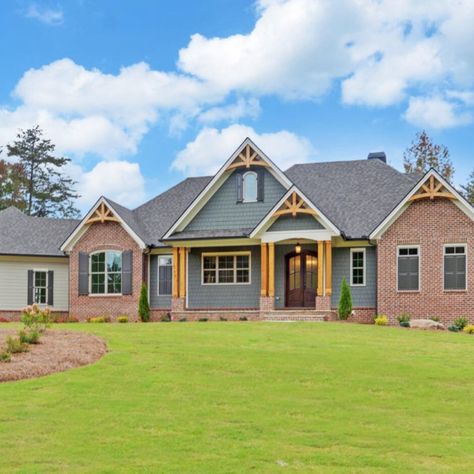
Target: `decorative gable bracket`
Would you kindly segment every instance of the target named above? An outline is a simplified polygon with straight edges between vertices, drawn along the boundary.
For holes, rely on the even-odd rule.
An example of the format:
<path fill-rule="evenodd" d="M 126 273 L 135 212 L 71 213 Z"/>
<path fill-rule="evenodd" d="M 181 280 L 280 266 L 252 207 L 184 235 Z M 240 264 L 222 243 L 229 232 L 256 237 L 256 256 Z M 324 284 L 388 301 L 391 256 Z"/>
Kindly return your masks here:
<path fill-rule="evenodd" d="M 86 221 L 85 224 L 91 224 L 99 222 L 101 223 L 108 222 L 121 222 L 118 218 L 114 216 L 113 212 L 106 206 L 104 202 L 102 202 L 93 213 Z"/>
<path fill-rule="evenodd" d="M 445 198 L 455 200 L 458 198 L 446 188 L 443 183 L 436 179 L 434 175 L 431 175 L 428 181 L 422 184 L 415 194 L 412 195 L 409 199 L 409 201 L 414 201 L 422 199 L 428 199 L 433 200 L 436 198 Z"/>
<path fill-rule="evenodd" d="M 248 168 L 254 166 L 269 167 L 270 165 L 260 157 L 256 151 L 248 144 L 247 144 L 242 151 L 236 158 L 226 169 L 229 170 L 243 167 Z"/>
<path fill-rule="evenodd" d="M 313 209 L 306 206 L 304 201 L 294 190 L 289 198 L 290 199 L 286 199 L 282 206 L 278 210 L 273 213 L 272 217 L 279 217 L 285 215 L 290 215 L 295 218 L 298 214 L 308 214 L 313 216 L 317 216 L 317 212 Z"/>

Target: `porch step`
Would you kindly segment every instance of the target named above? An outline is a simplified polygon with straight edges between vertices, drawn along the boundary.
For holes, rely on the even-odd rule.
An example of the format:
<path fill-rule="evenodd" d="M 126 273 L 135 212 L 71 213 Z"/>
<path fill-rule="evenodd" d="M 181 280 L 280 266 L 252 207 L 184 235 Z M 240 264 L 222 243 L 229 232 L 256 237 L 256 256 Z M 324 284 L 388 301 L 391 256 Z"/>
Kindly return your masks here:
<path fill-rule="evenodd" d="M 313 314 L 305 313 L 297 313 L 299 314 L 291 313 L 285 313 L 278 312 L 274 313 L 269 313 L 264 315 L 264 321 L 277 321 L 281 322 L 288 321 L 297 321 L 320 322 L 324 322 L 326 314 L 322 314 L 312 313 Z"/>

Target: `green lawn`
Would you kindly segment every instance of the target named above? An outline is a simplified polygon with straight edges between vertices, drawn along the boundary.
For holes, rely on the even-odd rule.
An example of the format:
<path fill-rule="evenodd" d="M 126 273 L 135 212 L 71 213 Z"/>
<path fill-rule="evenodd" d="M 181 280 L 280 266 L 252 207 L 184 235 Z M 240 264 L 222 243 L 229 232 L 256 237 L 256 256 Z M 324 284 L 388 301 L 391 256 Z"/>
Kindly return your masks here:
<path fill-rule="evenodd" d="M 276 472 L 441 471 L 472 472 L 474 464 L 474 338 L 466 335 L 336 323 L 172 323 L 113 325 L 68 325 L 68 329 L 88 331 L 106 338 L 111 352 L 94 365 L 38 379 L 0 385 L 0 472 L 9 472 L 196 472 L 209 473 Z"/>

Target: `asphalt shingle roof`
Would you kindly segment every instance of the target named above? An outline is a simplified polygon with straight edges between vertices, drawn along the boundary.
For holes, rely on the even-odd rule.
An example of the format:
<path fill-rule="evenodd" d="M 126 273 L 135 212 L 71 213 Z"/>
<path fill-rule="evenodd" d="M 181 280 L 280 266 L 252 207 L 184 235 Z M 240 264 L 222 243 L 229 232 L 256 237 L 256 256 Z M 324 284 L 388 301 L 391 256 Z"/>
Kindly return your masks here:
<path fill-rule="evenodd" d="M 78 224 L 79 220 L 69 219 L 60 219 L 33 217 L 26 215 L 14 207 L 10 207 L 0 212 L 0 254 L 9 255 L 63 256 L 65 254 L 60 251 L 60 246 Z"/>
<path fill-rule="evenodd" d="M 292 166 L 285 173 L 294 183 L 344 234 L 348 238 L 366 238 L 398 204 L 409 193 L 420 177 L 416 175 L 406 175 L 377 159 L 301 164 Z"/>

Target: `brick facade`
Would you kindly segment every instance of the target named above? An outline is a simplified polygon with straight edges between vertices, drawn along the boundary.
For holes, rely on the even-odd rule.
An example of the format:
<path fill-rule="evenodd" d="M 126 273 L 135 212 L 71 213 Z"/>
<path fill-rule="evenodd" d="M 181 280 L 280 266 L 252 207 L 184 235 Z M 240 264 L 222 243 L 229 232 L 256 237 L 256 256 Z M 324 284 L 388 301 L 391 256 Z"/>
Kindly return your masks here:
<path fill-rule="evenodd" d="M 130 321 L 136 321 L 138 317 L 137 309 L 141 285 L 146 277 L 146 264 L 147 260 L 139 246 L 122 227 L 119 223 L 105 222 L 91 225 L 74 246 L 70 256 L 69 266 L 70 284 L 69 290 L 70 294 L 70 315 L 76 317 L 82 321 L 95 316 L 109 316 L 113 319 L 120 315 L 127 315 Z M 132 250 L 133 254 L 133 269 L 132 273 L 133 289 L 133 294 L 121 296 L 80 295 L 78 286 L 79 252 L 91 253 L 99 250 L 117 250 L 121 251 Z"/>
<path fill-rule="evenodd" d="M 378 274 L 377 294 L 378 298 L 378 313 L 387 315 L 392 324 L 396 324 L 396 317 L 403 312 L 409 313 L 412 317 L 421 318 L 440 317 L 443 324 L 451 324 L 455 318 L 465 315 L 474 323 L 474 260 L 471 252 L 474 242 L 474 223 L 452 202 L 446 199 L 433 200 L 423 200 L 412 203 L 391 226 L 381 238 L 377 250 Z M 467 243 L 467 291 L 444 291 L 443 245 L 454 243 Z M 420 291 L 413 293 L 397 292 L 397 249 L 398 245 L 420 245 Z"/>

